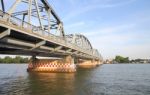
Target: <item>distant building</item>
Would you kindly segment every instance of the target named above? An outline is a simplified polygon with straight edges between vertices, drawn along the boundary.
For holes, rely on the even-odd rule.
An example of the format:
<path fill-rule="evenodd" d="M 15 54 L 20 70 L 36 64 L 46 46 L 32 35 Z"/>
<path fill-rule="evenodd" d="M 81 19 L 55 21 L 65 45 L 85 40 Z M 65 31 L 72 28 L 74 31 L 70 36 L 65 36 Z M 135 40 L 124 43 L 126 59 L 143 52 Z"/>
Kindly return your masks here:
<path fill-rule="evenodd" d="M 147 64 L 145 63 L 150 63 L 150 59 L 134 59 L 136 60 L 131 60 L 130 63 L 142 63 Z"/>
<path fill-rule="evenodd" d="M 113 59 L 106 59 L 104 63 L 107 64 L 113 64 Z"/>

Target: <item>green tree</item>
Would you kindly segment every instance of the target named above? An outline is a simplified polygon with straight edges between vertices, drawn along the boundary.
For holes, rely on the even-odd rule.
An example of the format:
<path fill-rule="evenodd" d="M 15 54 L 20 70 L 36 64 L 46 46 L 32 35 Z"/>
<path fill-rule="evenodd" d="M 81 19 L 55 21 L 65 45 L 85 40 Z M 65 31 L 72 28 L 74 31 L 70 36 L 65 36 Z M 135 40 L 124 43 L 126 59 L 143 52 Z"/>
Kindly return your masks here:
<path fill-rule="evenodd" d="M 128 57 L 116 56 L 115 59 L 116 62 L 121 63 L 129 63 L 129 58 Z"/>
<path fill-rule="evenodd" d="M 19 56 L 17 56 L 14 58 L 7 56 L 4 58 L 0 58 L 0 63 L 28 63 L 29 58 L 28 60 L 28 58 L 24 58 Z"/>
<path fill-rule="evenodd" d="M 7 56 L 3 59 L 3 63 L 12 63 L 12 58 L 8 56 Z"/>
<path fill-rule="evenodd" d="M 22 58 L 20 56 L 16 56 L 14 59 L 15 63 L 21 63 Z"/>
<path fill-rule="evenodd" d="M 0 63 L 3 63 L 3 59 L 1 57 L 0 59 Z"/>

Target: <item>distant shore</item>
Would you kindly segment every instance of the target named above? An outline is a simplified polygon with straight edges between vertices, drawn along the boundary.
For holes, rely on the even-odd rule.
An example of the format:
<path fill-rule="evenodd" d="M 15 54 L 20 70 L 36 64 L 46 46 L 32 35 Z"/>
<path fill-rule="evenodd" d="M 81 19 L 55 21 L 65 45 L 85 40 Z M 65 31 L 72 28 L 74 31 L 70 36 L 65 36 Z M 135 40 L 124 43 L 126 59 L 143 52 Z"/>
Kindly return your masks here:
<path fill-rule="evenodd" d="M 4 58 L 0 58 L 0 64 L 13 64 L 11 63 L 15 64 L 19 64 L 28 63 L 30 59 L 28 58 L 26 58 L 19 56 L 14 57 L 6 56 Z"/>
<path fill-rule="evenodd" d="M 103 63 L 106 64 L 150 64 L 150 63 Z"/>

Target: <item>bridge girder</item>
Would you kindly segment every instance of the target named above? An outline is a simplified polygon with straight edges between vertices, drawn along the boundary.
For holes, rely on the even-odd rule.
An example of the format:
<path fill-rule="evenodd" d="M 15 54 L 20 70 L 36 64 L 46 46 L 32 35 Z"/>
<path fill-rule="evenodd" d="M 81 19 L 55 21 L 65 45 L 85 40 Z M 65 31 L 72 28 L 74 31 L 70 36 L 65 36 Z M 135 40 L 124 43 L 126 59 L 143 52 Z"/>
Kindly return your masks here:
<path fill-rule="evenodd" d="M 95 55 L 101 57 L 101 56 L 97 49 L 93 49 L 93 48 L 90 42 L 84 35 L 78 34 L 68 34 L 70 35 L 66 35 L 66 40 L 70 43 L 71 43 L 81 48 L 83 48 L 89 51 L 92 51 L 93 55 Z"/>
<path fill-rule="evenodd" d="M 93 49 L 91 44 L 89 40 L 83 35 L 77 34 L 68 34 L 70 35 L 66 35 L 66 39 L 67 41 L 76 45 L 80 47 L 83 47 L 88 50 L 89 48 L 89 50 L 92 49 Z"/>

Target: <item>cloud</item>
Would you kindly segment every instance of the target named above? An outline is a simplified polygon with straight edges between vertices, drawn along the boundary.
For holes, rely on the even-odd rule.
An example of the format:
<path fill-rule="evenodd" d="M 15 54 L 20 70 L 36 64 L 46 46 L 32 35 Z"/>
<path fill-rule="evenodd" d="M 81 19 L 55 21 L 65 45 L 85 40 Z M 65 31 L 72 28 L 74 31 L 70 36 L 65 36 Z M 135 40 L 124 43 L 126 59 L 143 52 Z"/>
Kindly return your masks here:
<path fill-rule="evenodd" d="M 145 35 L 137 34 L 133 33 L 129 33 L 127 34 L 114 34 L 102 36 L 88 37 L 91 42 L 93 47 L 98 49 L 101 54 L 102 52 L 102 56 L 105 58 L 113 58 L 117 55 L 127 56 L 131 58 L 147 58 L 149 56 L 150 58 L 150 50 L 149 52 L 150 45 L 150 41 L 149 37 L 145 37 Z"/>
<path fill-rule="evenodd" d="M 127 18 L 121 21 L 121 24 L 119 21 L 119 24 L 113 23 L 112 25 L 100 26 L 99 28 L 99 25 L 97 29 L 97 27 L 93 27 L 95 28 L 87 31 L 83 31 L 82 33 L 87 36 L 89 37 L 91 36 L 95 36 L 99 35 L 101 36 L 113 34 L 120 33 L 124 33 L 124 34 L 131 31 L 132 33 L 133 31 L 137 32 L 142 29 L 143 29 L 144 32 L 147 28 L 149 29 L 150 28 L 146 25 L 149 24 L 150 20 L 150 16 L 149 11 L 145 11 L 145 12 L 142 11 L 140 12 L 129 15 L 129 18 Z M 144 26 L 144 30 L 143 28 Z M 150 30 L 146 30 L 148 31 Z"/>
<path fill-rule="evenodd" d="M 131 58 L 131 59 L 140 58 L 146 58 L 150 57 L 150 50 L 149 52 L 150 44 L 150 34 L 149 30 L 150 28 L 148 26 L 146 27 L 145 23 L 150 21 L 150 18 L 146 16 L 138 16 L 140 17 L 132 20 L 131 20 L 127 23 L 125 23 L 121 25 L 114 25 L 101 28 L 96 28 L 98 29 L 90 30 L 82 33 L 87 36 L 91 42 L 93 47 L 98 49 L 104 58 L 113 58 L 117 55 L 127 56 Z"/>
<path fill-rule="evenodd" d="M 125 25 L 120 25 L 107 27 L 103 28 L 96 29 L 89 31 L 83 32 L 83 34 L 90 37 L 91 36 L 98 36 L 96 35 L 106 34 L 115 33 L 119 31 L 126 30 L 132 28 L 136 26 L 136 24 L 123 24 Z M 102 35 L 102 36 L 103 36 L 104 35 Z"/>
<path fill-rule="evenodd" d="M 115 1 L 113 0 L 107 0 L 107 2 L 101 2 L 101 0 L 92 0 L 92 2 L 88 1 L 88 4 L 86 0 L 86 3 L 84 5 L 78 6 L 80 5 L 77 5 L 81 3 L 73 4 L 76 2 L 72 0 L 69 0 L 72 5 L 75 5 L 71 7 L 74 7 L 74 9 L 70 11 L 70 13 L 66 15 L 63 19 L 63 21 L 66 21 L 81 14 L 91 11 L 95 9 L 104 8 L 109 8 L 122 6 L 127 4 L 135 2 L 137 0 L 130 0 L 124 1 L 117 3 L 119 2 L 115 3 L 117 2 L 113 3 L 110 3 L 110 1 Z M 82 1 L 77 1 L 80 2 Z"/>

